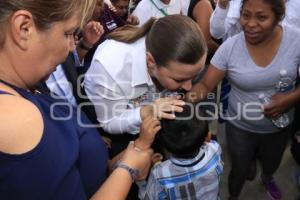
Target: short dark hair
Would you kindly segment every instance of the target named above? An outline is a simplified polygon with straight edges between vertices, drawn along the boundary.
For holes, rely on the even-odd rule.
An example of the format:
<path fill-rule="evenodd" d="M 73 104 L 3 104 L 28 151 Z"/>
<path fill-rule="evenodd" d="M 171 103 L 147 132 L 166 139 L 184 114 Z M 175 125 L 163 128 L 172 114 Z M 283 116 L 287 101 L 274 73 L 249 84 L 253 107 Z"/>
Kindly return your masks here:
<path fill-rule="evenodd" d="M 203 120 L 199 119 L 198 120 L 199 116 L 204 117 L 203 111 L 193 105 L 189 104 L 183 107 L 183 112 L 176 113 L 176 119 L 172 120 L 165 119 L 161 120 L 162 129 L 160 130 L 160 134 L 161 142 L 164 148 L 175 157 L 180 158 L 192 158 L 196 156 L 200 148 L 203 144 L 208 134 L 208 124 L 207 120 Z"/>
<path fill-rule="evenodd" d="M 286 10 L 285 5 L 286 1 L 284 0 L 263 0 L 264 3 L 269 4 L 275 16 L 276 22 L 275 20 L 275 24 L 276 24 L 283 20 L 283 19 L 285 15 L 285 8 Z M 249 0 L 244 0 L 242 1 L 241 12 L 244 6 L 244 4 Z"/>

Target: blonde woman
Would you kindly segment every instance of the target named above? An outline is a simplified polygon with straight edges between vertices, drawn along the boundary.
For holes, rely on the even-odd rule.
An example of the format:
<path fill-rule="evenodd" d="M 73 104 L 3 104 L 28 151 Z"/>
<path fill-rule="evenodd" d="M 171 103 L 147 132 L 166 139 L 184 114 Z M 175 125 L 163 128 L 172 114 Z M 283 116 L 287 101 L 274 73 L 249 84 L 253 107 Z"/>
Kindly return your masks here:
<path fill-rule="evenodd" d="M 63 62 L 69 52 L 75 48 L 73 33 L 79 25 L 84 23 L 94 6 L 94 1 L 86 0 L 38 0 L 34 1 L 28 0 L 1 0 L 0 5 L 0 130 L 0 193 L 1 199 L 19 200 L 24 199 L 36 200 L 47 199 L 65 200 L 70 199 L 74 200 L 97 199 L 124 199 L 132 183 L 132 171 L 136 172 L 136 179 L 145 175 L 149 166 L 152 150 L 148 149 L 149 144 L 139 141 L 140 146 L 144 147 L 142 151 L 137 151 L 131 143 L 122 158 L 122 165 L 117 165 L 111 175 L 106 181 L 107 157 L 107 150 L 96 130 L 79 126 L 76 113 L 66 102 L 56 100 L 35 90 L 35 86 L 41 81 L 45 80 L 58 64 Z M 82 116 L 81 121 L 88 123 L 86 118 Z M 113 184 L 114 192 L 110 191 Z"/>

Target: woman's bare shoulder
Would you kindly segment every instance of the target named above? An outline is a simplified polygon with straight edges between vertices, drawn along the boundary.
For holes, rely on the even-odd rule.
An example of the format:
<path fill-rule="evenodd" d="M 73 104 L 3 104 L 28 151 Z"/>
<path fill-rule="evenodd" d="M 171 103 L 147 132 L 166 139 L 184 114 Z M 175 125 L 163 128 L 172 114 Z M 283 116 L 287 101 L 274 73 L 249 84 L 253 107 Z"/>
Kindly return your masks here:
<path fill-rule="evenodd" d="M 19 96 L 2 94 L 0 97 L 0 151 L 5 153 L 12 154 L 20 154 L 25 153 L 33 149 L 39 142 L 43 134 L 44 125 L 41 113 L 35 105 L 29 101 Z"/>

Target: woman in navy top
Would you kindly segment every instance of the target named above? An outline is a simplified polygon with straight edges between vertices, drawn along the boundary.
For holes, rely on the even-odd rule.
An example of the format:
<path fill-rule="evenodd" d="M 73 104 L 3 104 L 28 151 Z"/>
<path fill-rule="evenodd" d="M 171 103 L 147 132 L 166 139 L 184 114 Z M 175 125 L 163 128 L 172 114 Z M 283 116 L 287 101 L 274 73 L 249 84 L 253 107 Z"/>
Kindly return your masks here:
<path fill-rule="evenodd" d="M 79 121 L 84 124 L 90 123 L 84 115 L 78 112 L 67 103 L 38 92 L 34 90 L 36 85 L 54 71 L 56 66 L 65 59 L 69 51 L 72 51 L 75 47 L 73 34 L 77 27 L 87 19 L 87 13 L 91 13 L 95 4 L 94 0 L 38 0 L 34 1 L 28 0 L 5 0 L 0 2 L 0 130 L 0 199 L 11 200 L 43 200 L 47 199 L 64 200 L 82 200 L 90 198 L 95 199 L 124 199 L 132 183 L 130 171 L 120 167 L 113 171 L 110 177 L 105 182 L 107 167 L 107 150 L 103 142 L 95 129 L 79 126 Z M 149 167 L 152 151 L 149 147 L 152 139 L 138 142 L 144 150 L 137 151 L 133 144 L 129 145 L 122 158 L 123 165 L 140 170 L 140 177 L 144 177 Z"/>

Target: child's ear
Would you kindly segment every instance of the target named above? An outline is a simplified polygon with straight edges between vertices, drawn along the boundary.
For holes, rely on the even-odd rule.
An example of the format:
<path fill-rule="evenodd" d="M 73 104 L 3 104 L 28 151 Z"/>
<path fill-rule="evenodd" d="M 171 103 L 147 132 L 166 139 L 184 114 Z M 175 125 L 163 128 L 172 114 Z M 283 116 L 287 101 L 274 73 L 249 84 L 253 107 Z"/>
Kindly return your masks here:
<path fill-rule="evenodd" d="M 153 166 L 154 166 L 159 163 L 161 163 L 161 162 L 163 159 L 163 155 L 159 153 L 155 153 L 151 156 L 153 157 L 151 158 Z"/>
<path fill-rule="evenodd" d="M 211 140 L 212 135 L 211 132 L 208 132 L 207 136 L 205 140 L 205 142 L 210 142 Z"/>

